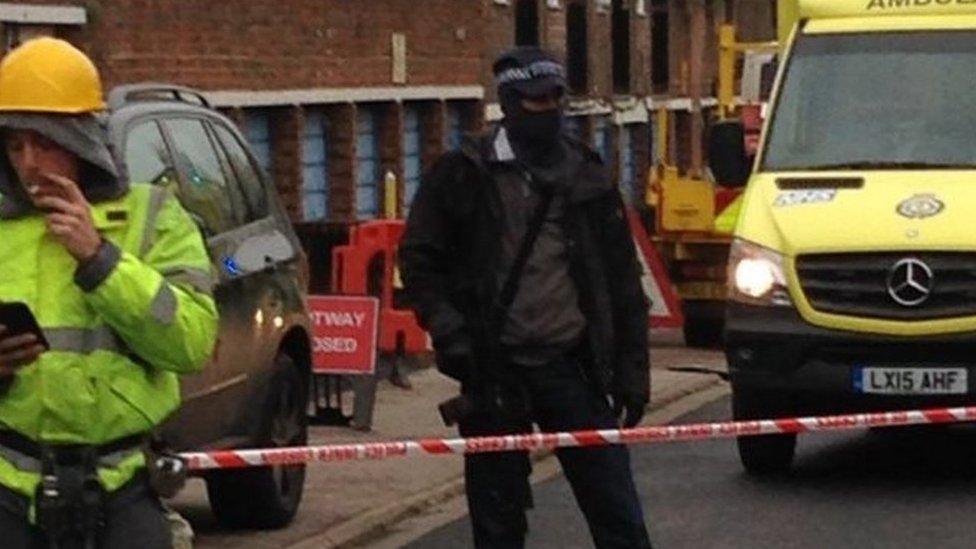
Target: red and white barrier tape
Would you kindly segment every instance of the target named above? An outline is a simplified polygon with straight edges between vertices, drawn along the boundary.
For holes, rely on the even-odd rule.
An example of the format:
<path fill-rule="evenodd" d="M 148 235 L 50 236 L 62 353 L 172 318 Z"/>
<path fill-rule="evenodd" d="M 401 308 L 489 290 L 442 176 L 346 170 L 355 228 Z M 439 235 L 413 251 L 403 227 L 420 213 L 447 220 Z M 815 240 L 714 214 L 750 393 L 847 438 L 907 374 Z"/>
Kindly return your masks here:
<path fill-rule="evenodd" d="M 447 455 L 600 446 L 619 444 L 628 445 L 667 442 L 707 440 L 759 435 L 851 430 L 873 427 L 890 427 L 929 424 L 945 424 L 976 421 L 976 406 L 922 410 L 797 418 L 640 427 L 632 429 L 545 433 L 485 437 L 383 442 L 266 449 L 218 451 L 180 454 L 187 462 L 190 470 L 226 469 L 276 465 L 292 465 L 316 462 L 337 462 L 397 458 L 424 455 Z"/>

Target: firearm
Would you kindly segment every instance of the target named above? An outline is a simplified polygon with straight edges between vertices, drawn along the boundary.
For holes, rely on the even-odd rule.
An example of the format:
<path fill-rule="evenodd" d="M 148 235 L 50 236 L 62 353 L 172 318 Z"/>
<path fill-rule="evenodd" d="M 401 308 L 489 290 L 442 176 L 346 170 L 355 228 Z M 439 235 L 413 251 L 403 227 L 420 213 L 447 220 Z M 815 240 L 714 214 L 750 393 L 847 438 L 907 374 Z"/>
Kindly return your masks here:
<path fill-rule="evenodd" d="M 462 394 L 439 404 L 438 409 L 444 424 L 451 427 L 477 411 L 495 407 L 501 412 L 506 412 L 505 404 L 515 396 L 519 396 L 521 386 L 517 378 L 505 369 L 504 355 L 501 349 L 501 329 L 507 316 L 507 308 L 496 304 L 489 315 L 481 315 L 488 318 L 482 322 L 480 345 L 475 345 L 475 352 L 470 364 L 467 365 L 468 376 L 462 384 Z M 520 413 L 515 410 L 510 410 L 511 413 Z"/>

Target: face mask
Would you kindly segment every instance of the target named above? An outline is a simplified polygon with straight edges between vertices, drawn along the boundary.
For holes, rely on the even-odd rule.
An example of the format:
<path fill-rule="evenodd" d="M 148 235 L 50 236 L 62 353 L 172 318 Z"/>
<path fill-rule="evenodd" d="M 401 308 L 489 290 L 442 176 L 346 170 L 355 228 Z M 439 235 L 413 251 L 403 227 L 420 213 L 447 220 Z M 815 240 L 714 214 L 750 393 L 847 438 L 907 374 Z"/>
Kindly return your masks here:
<path fill-rule="evenodd" d="M 538 112 L 531 112 L 520 109 L 519 115 L 510 117 L 506 120 L 506 127 L 514 141 L 523 146 L 534 151 L 545 152 L 558 144 L 562 128 L 562 113 L 558 110 L 554 110 Z"/>

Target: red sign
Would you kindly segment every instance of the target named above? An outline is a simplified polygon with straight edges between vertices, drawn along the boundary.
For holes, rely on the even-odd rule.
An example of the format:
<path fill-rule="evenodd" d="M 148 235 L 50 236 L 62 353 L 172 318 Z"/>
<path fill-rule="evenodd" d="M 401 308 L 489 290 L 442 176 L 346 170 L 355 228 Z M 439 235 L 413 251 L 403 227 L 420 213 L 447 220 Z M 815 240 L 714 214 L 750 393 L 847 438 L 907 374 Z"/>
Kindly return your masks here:
<path fill-rule="evenodd" d="M 379 300 L 373 297 L 328 296 L 308 296 L 313 332 L 313 373 L 320 374 L 372 375 L 375 370 L 378 329 L 378 318 Z"/>
<path fill-rule="evenodd" d="M 659 254 L 652 244 L 636 212 L 629 208 L 626 211 L 637 251 L 637 257 L 642 269 L 642 285 L 651 305 L 650 314 L 650 328 L 680 328 L 684 322 L 681 307 L 680 299 L 668 275 L 667 270 Z"/>

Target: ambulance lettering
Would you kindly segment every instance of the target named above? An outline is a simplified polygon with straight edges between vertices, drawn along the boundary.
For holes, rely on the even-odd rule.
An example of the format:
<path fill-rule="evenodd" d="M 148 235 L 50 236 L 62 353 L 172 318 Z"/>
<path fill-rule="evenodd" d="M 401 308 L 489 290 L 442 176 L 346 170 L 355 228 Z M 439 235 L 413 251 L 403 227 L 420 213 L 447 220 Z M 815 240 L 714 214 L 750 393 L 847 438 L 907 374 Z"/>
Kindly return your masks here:
<path fill-rule="evenodd" d="M 876 10 L 880 10 L 917 7 L 924 7 L 932 5 L 941 6 L 946 6 L 955 4 L 960 5 L 969 5 L 976 4 L 976 0 L 869 0 L 867 7 L 867 11 Z"/>

